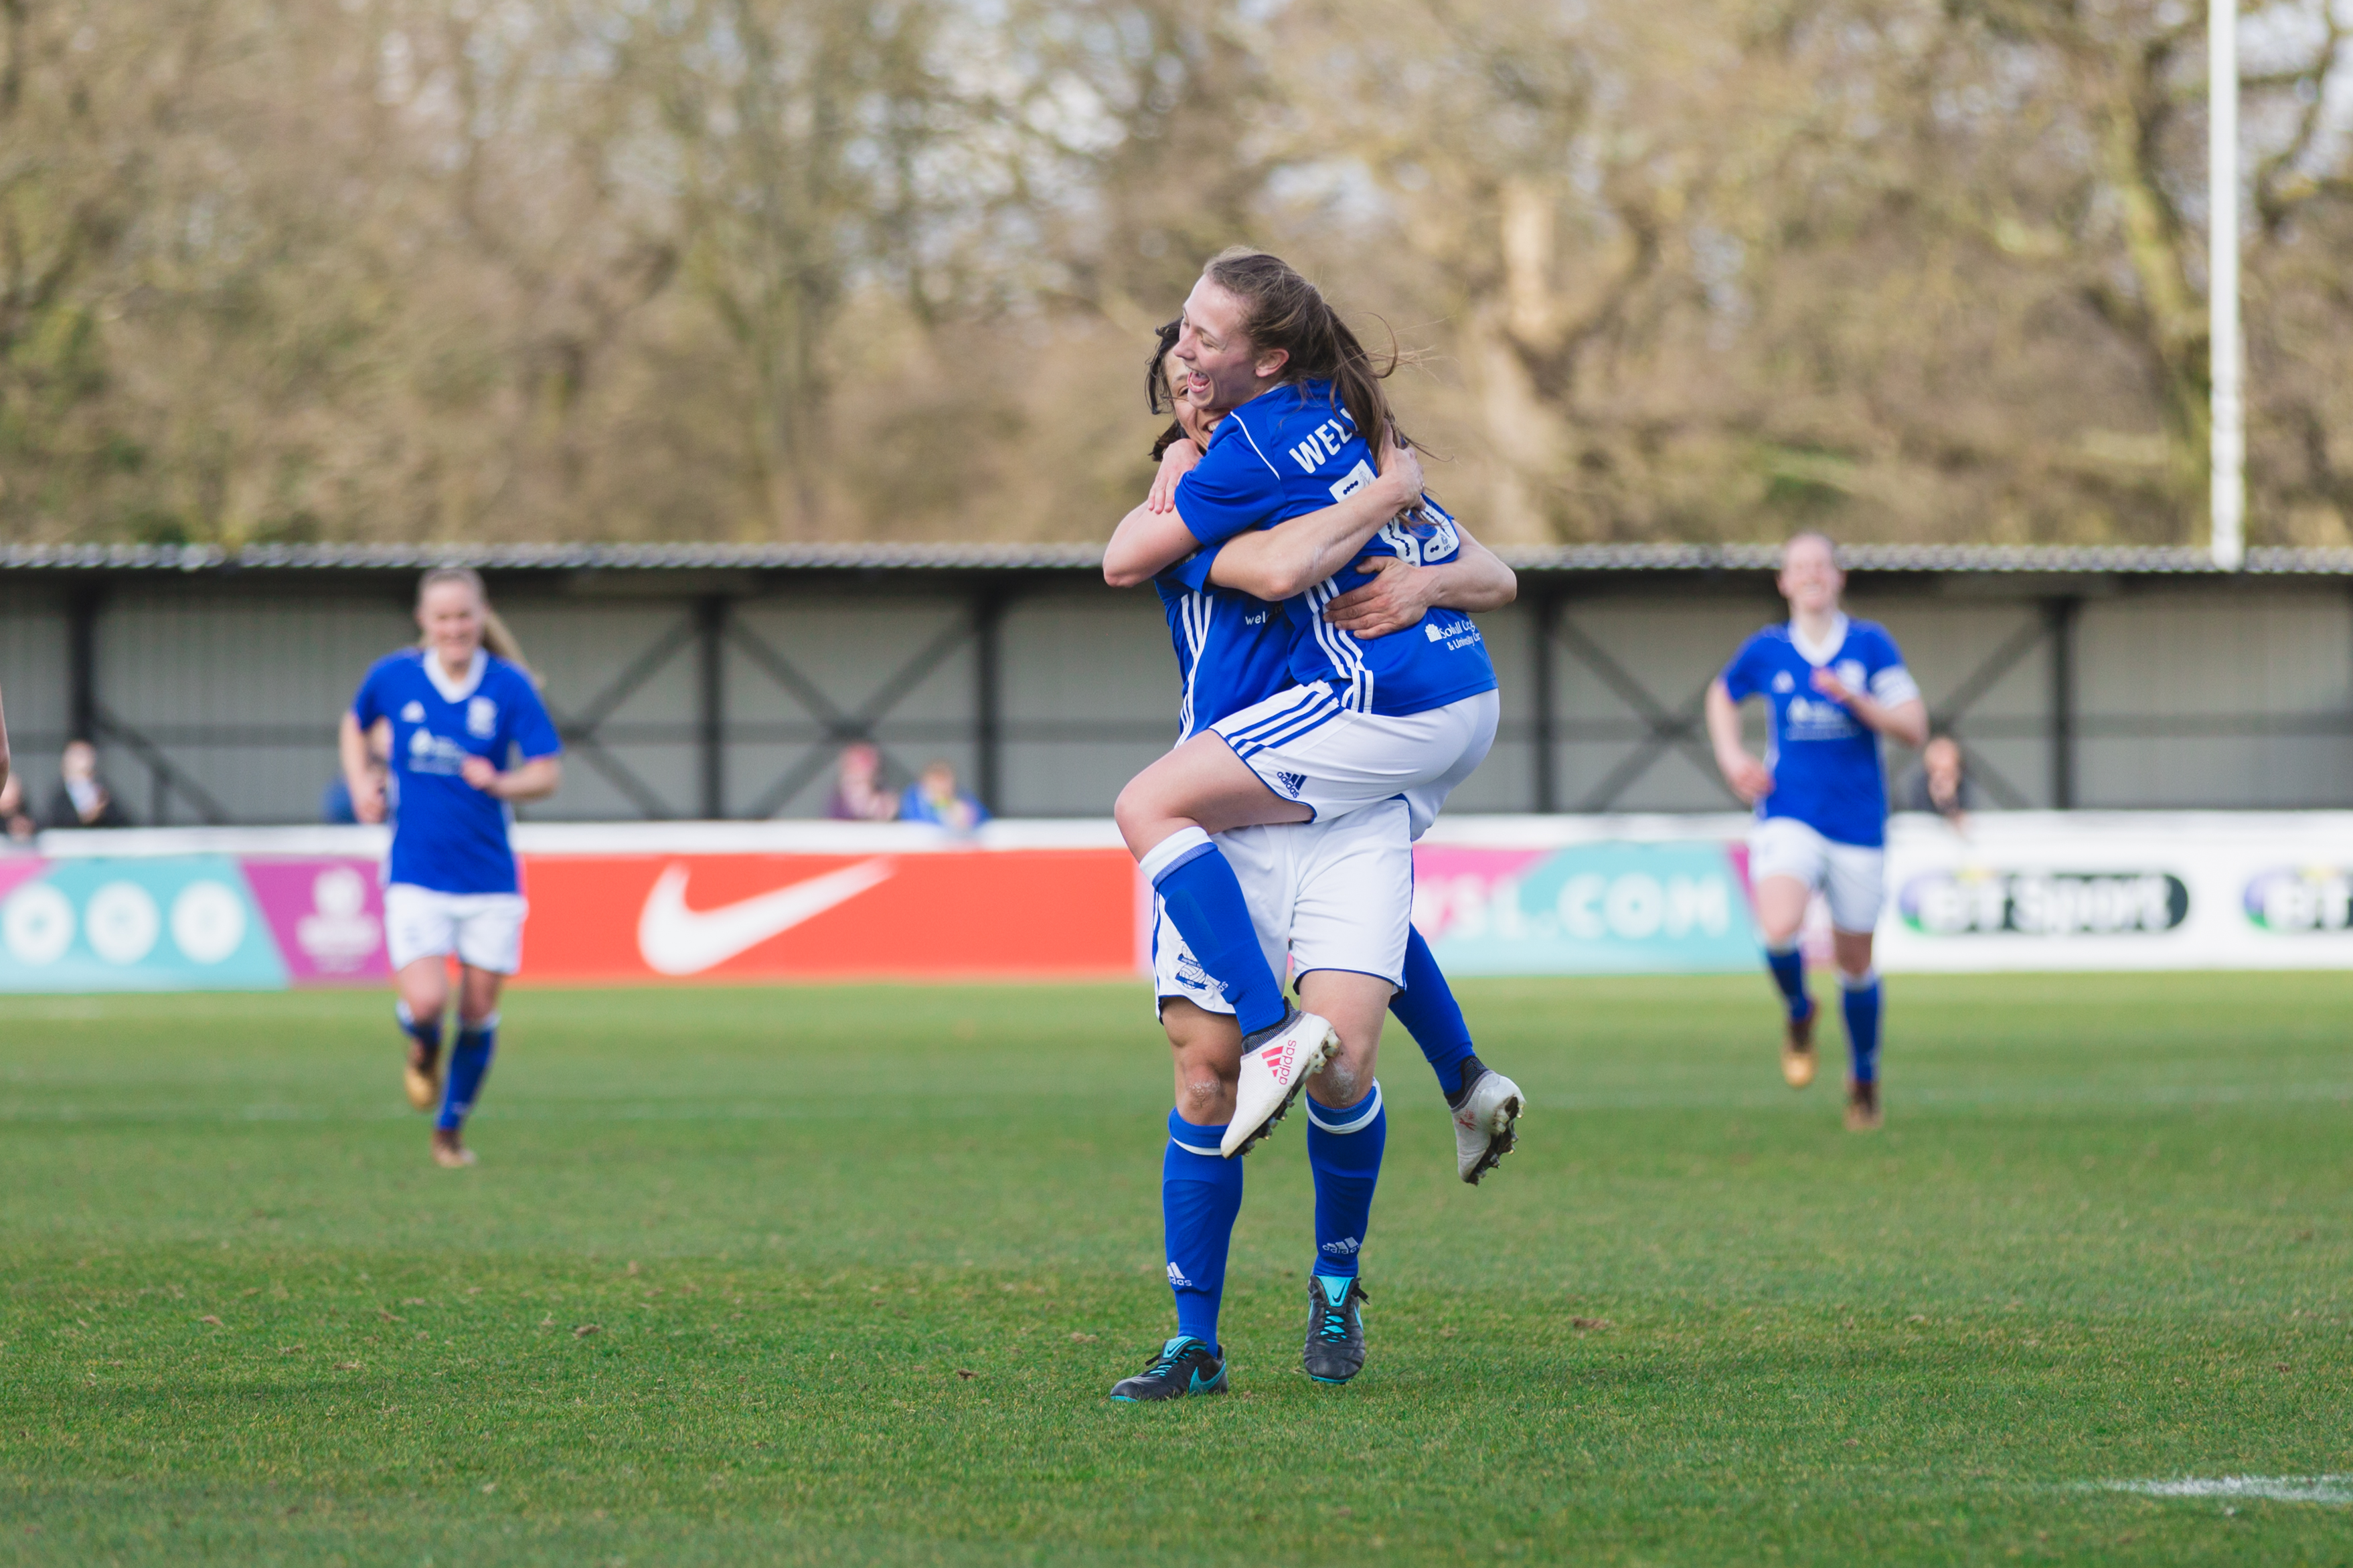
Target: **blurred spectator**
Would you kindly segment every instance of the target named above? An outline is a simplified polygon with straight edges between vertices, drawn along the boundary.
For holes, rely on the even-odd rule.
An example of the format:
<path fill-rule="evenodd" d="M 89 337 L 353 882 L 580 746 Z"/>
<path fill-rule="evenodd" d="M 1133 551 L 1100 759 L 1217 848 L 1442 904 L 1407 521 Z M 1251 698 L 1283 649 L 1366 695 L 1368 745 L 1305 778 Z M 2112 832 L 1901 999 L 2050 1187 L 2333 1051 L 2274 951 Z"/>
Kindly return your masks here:
<path fill-rule="evenodd" d="M 899 815 L 902 820 L 938 824 L 956 832 L 969 832 L 988 819 L 989 813 L 974 796 L 958 789 L 955 770 L 945 760 L 935 760 L 927 765 L 916 781 L 909 785 L 899 803 Z"/>
<path fill-rule="evenodd" d="M 60 784 L 52 797 L 45 826 L 61 828 L 114 828 L 132 826 L 130 818 L 117 804 L 98 772 L 98 757 L 94 747 L 88 741 L 76 739 L 66 745 L 60 760 Z"/>
<path fill-rule="evenodd" d="M 0 829 L 10 842 L 19 845 L 29 843 L 37 829 L 37 823 L 23 808 L 23 792 L 21 776 L 11 773 L 5 784 L 0 784 Z"/>
<path fill-rule="evenodd" d="M 1978 808 L 1977 792 L 1967 775 L 1965 757 L 1957 741 L 1948 733 L 1933 736 L 1924 747 L 1919 763 L 1900 782 L 1897 794 L 1897 809 L 1937 813 L 1957 827 L 1965 826 L 1968 812 Z"/>
<path fill-rule="evenodd" d="M 881 786 L 881 758 L 877 747 L 860 741 L 845 747 L 839 760 L 836 784 L 827 801 L 826 816 L 836 820 L 870 821 L 892 821 L 901 814 L 901 802 Z"/>
<path fill-rule="evenodd" d="M 321 803 L 322 821 L 336 825 L 355 825 L 359 820 L 353 806 L 348 781 L 339 770 L 322 793 Z M 386 784 L 389 777 L 388 759 L 391 746 L 391 725 L 388 720 L 380 719 L 368 731 L 368 772 L 381 791 Z"/>

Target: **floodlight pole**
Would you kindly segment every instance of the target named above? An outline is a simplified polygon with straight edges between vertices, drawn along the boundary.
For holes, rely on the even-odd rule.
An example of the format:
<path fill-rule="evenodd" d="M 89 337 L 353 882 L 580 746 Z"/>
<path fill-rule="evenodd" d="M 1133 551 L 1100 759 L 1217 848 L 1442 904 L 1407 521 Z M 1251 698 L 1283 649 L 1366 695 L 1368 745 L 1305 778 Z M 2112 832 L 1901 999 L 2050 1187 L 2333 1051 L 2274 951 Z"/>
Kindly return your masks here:
<path fill-rule="evenodd" d="M 2239 137 L 2240 80 L 2236 28 L 2238 0 L 2209 0 L 2209 219 L 2211 437 L 2211 552 L 2215 564 L 2227 572 L 2241 569 L 2244 560 L 2245 448 L 2242 342 L 2241 329 L 2241 208 Z"/>

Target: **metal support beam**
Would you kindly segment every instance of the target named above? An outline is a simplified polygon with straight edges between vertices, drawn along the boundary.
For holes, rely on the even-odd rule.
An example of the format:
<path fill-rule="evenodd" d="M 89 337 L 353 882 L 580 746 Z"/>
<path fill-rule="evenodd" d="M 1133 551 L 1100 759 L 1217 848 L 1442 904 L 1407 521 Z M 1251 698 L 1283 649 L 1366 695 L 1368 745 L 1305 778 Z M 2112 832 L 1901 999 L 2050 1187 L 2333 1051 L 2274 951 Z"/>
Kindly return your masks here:
<path fill-rule="evenodd" d="M 709 821 L 726 816 L 724 765 L 725 738 L 723 675 L 725 635 L 730 605 L 724 596 L 711 595 L 697 603 L 698 659 L 698 727 L 701 816 Z"/>
<path fill-rule="evenodd" d="M 92 584 L 77 588 L 68 600 L 68 738 L 95 742 L 98 737 L 98 699 L 95 658 L 96 629 L 104 595 L 102 586 Z"/>
<path fill-rule="evenodd" d="M 1004 809 L 1002 788 L 1003 716 L 1002 710 L 1002 623 L 1008 599 L 1000 594 L 985 593 L 976 601 L 974 612 L 975 659 L 975 691 L 976 795 L 994 814 Z"/>
<path fill-rule="evenodd" d="M 1548 815 L 1557 811 L 1556 706 L 1555 673 L 1555 645 L 1559 603 L 1553 594 L 1538 594 L 1533 604 L 1535 625 L 1531 689 L 1534 702 L 1533 729 L 1533 774 L 1535 810 Z"/>
<path fill-rule="evenodd" d="M 2050 790 L 2053 809 L 2071 809 L 2076 805 L 2077 784 L 2075 751 L 2077 731 L 2075 633 L 2082 601 L 2073 598 L 2059 598 L 2048 601 L 2045 607 L 2051 649 L 2048 742 L 2050 754 Z"/>

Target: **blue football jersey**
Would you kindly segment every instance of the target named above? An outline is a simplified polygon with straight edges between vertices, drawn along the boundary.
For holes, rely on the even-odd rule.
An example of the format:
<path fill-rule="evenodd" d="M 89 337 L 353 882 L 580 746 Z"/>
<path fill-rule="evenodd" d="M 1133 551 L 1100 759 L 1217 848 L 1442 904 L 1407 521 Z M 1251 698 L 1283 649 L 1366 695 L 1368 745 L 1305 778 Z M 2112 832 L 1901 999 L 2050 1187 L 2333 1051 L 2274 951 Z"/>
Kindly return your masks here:
<path fill-rule="evenodd" d="M 1219 424 L 1200 463 L 1184 476 L 1176 491 L 1176 509 L 1190 531 L 1206 545 L 1326 508 L 1377 479 L 1374 456 L 1328 382 L 1311 381 L 1283 385 L 1238 407 Z M 1345 706 L 1359 711 L 1402 717 L 1496 689 L 1495 672 L 1476 626 L 1460 612 L 1433 608 L 1417 627 L 1365 642 L 1339 630 L 1322 618 L 1330 601 L 1371 580 L 1354 564 L 1283 605 L 1293 633 L 1289 672 L 1296 684 L 1327 679 Z M 1457 556 L 1461 543 L 1451 518 L 1428 501 L 1412 525 L 1391 521 L 1368 542 L 1366 554 L 1393 554 L 1416 564 L 1440 564 Z"/>
<path fill-rule="evenodd" d="M 1225 718 L 1290 687 L 1291 626 L 1281 608 L 1238 591 L 1210 584 L 1208 575 L 1219 548 L 1211 545 L 1166 570 L 1154 580 L 1166 613 L 1182 680 L 1178 741 L 1188 739 Z"/>
<path fill-rule="evenodd" d="M 447 683 L 437 661 L 426 650 L 412 647 L 389 655 L 372 667 L 354 699 L 352 713 L 364 731 L 383 717 L 393 723 L 390 788 L 395 834 L 384 879 L 449 893 L 510 893 L 519 890 L 516 864 L 508 837 L 512 811 L 507 803 L 471 786 L 459 774 L 465 756 L 481 756 L 504 768 L 516 752 L 525 760 L 558 754 L 562 748 L 554 727 L 525 672 L 481 650 L 465 679 Z"/>
<path fill-rule="evenodd" d="M 1890 705 L 1915 699 L 1921 694 L 1891 636 L 1879 625 L 1841 617 L 1826 648 L 1801 649 L 1788 624 L 1766 627 L 1748 638 L 1722 674 L 1727 692 L 1736 702 L 1761 694 L 1770 707 L 1771 742 L 1767 760 L 1775 786 L 1756 807 L 1758 818 L 1788 817 L 1804 823 L 1835 843 L 1874 847 L 1883 845 L 1887 802 L 1878 737 L 1843 705 L 1813 690 L 1814 670 L 1828 667 L 1846 687 Z"/>

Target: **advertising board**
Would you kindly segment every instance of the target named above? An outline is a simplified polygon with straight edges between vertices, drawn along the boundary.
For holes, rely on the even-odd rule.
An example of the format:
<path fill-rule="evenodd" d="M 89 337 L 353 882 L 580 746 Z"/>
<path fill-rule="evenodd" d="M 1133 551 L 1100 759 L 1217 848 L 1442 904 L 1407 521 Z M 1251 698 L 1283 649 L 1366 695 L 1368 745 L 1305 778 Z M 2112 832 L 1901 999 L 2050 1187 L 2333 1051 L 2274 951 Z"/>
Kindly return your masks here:
<path fill-rule="evenodd" d="M 675 984 L 841 979 L 1095 978 L 1139 973 L 1149 899 L 1110 823 L 996 823 L 971 839 L 907 826 L 791 824 L 525 826 L 516 832 L 532 906 L 520 984 Z M 1936 819 L 1903 816 L 1891 826 L 1878 961 L 1889 973 L 2207 968 L 2327 968 L 2353 965 L 2353 813 L 2200 814 L 1981 814 L 1959 832 Z M 0 858 L 0 992 L 267 988 L 384 983 L 378 829 L 142 830 L 44 835 L 37 853 Z M 1747 894 L 1744 817 L 1463 817 L 1442 820 L 1416 851 L 1415 919 L 1450 973 L 1504 975 L 1749 973 L 1759 949 Z M 1810 944 L 1828 935 L 1819 908 Z"/>

